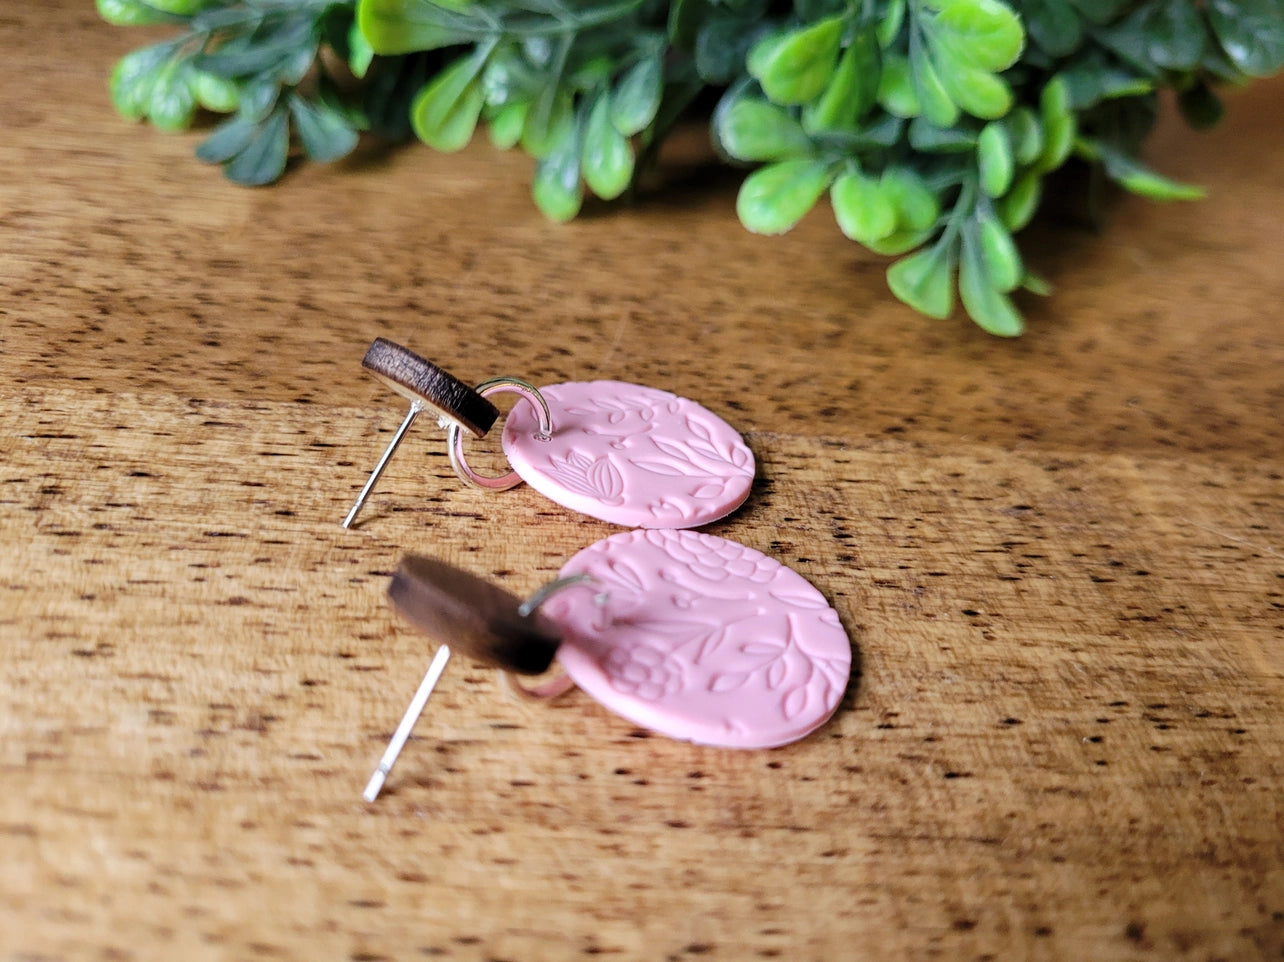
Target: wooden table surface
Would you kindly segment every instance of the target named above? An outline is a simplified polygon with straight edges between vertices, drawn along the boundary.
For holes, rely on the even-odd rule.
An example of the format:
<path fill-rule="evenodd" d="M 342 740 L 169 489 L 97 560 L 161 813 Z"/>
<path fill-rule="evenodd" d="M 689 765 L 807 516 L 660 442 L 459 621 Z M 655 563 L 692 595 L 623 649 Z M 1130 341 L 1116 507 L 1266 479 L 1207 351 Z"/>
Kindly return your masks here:
<path fill-rule="evenodd" d="M 1025 301 L 1031 329 L 1015 343 L 988 338 L 960 316 L 941 323 L 914 316 L 885 291 L 882 261 L 844 241 L 823 209 L 782 239 L 747 236 L 733 218 L 736 177 L 674 151 L 664 192 L 556 227 L 530 205 L 528 160 L 478 144 L 450 158 L 417 146 L 299 170 L 268 190 L 236 188 L 189 156 L 198 134 L 170 136 L 117 119 L 105 98 L 106 72 L 141 36 L 98 23 L 89 4 L 8 5 L 0 86 L 0 732 L 0 959 L 575 959 L 1279 959 L 1284 951 L 1284 477 L 1284 270 L 1284 86 L 1276 80 L 1235 94 L 1219 131 L 1197 135 L 1166 116 L 1150 151 L 1167 172 L 1207 184 L 1209 200 L 1170 207 L 1120 197 L 1102 233 L 1043 221 L 1026 238 L 1032 262 L 1057 285 L 1053 299 Z M 402 341 L 473 381 L 505 372 L 542 382 L 603 377 L 643 382 L 695 397 L 743 430 L 760 466 L 748 505 L 708 530 L 767 552 L 812 580 L 839 609 L 862 669 L 833 721 L 800 744 L 765 752 L 717 751 L 646 735 L 578 693 L 550 706 L 517 703 L 480 666 L 457 660 L 376 805 L 359 794 L 432 651 L 385 601 L 388 575 L 404 552 L 432 553 L 527 594 L 576 550 L 618 529 L 565 512 L 524 488 L 498 495 L 465 488 L 451 475 L 440 432 L 418 425 L 354 530 L 338 524 L 404 410 L 358 363 L 375 335 Z"/>

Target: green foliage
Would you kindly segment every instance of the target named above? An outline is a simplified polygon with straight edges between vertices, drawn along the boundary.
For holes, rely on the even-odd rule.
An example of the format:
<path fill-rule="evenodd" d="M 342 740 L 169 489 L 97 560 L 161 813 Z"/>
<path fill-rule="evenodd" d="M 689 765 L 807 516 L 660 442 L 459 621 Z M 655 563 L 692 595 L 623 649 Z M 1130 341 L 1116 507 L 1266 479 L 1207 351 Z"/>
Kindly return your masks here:
<path fill-rule="evenodd" d="M 408 91 L 400 80 L 422 74 L 423 55 L 377 59 L 355 22 L 355 2 L 322 0 L 96 0 L 100 15 L 119 25 L 173 24 L 179 31 L 174 38 L 143 47 L 122 58 L 111 75 L 110 90 L 115 108 L 128 119 L 145 120 L 168 132 L 189 129 L 200 110 L 229 115 L 196 149 L 199 160 L 222 165 L 227 178 L 245 185 L 267 185 L 283 175 L 293 146 L 314 161 L 333 161 L 354 150 L 361 130 L 374 129 L 393 135 L 409 126 L 409 101 L 422 80 Z M 327 59 L 345 62 L 351 75 L 367 78 L 367 87 L 344 93 L 326 65 Z"/>
<path fill-rule="evenodd" d="M 711 90 L 719 99 L 711 120 L 712 143 L 728 162 L 750 166 L 735 205 L 745 228 L 768 235 L 791 230 L 826 194 L 839 230 L 851 240 L 892 259 L 886 275 L 893 294 L 927 316 L 946 318 L 958 302 L 979 326 L 1000 337 L 1020 334 L 1024 323 L 1011 297 L 1020 289 L 1045 295 L 1049 287 L 1026 269 L 1017 236 L 1037 212 L 1047 176 L 1077 157 L 1126 189 L 1159 200 L 1195 199 L 1201 192 L 1152 170 L 1139 159 L 1162 91 L 1171 91 L 1191 124 L 1208 127 L 1222 117 L 1216 87 L 1274 73 L 1284 67 L 1284 0 L 738 0 L 95 0 L 102 17 L 121 26 L 171 24 L 178 36 L 127 55 L 111 74 L 111 96 L 121 114 L 170 130 L 184 129 L 203 111 L 229 115 L 196 149 L 242 184 L 268 183 L 281 175 L 294 148 L 316 160 L 335 160 L 353 149 L 362 130 L 416 136 L 439 151 L 463 150 L 483 125 L 496 147 L 524 149 L 535 161 L 531 195 L 545 215 L 563 222 L 580 212 L 586 192 L 608 201 L 628 192 L 679 117 Z M 346 65 L 344 82 L 331 75 L 335 63 Z"/>

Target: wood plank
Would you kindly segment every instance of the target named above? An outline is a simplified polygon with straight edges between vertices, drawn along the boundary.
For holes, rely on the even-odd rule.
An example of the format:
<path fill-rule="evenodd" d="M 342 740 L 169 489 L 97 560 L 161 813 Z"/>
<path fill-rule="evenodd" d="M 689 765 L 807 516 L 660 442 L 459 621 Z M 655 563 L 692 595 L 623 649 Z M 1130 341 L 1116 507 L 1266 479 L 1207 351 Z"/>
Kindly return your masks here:
<path fill-rule="evenodd" d="M 557 959 L 604 954 L 637 959 L 1268 959 L 1284 953 L 1284 748 L 1284 512 L 1280 222 L 1284 199 L 1279 80 L 1232 95 L 1227 123 L 1213 135 L 1193 135 L 1166 114 L 1150 153 L 1170 173 L 1209 185 L 1208 201 L 1171 207 L 1118 198 L 1100 236 L 1047 219 L 1031 232 L 1032 260 L 1059 288 L 1053 299 L 1026 302 L 1032 330 L 1014 344 L 910 314 L 885 291 L 882 262 L 846 243 L 822 210 L 784 238 L 751 238 L 734 221 L 735 176 L 712 169 L 694 134 L 674 146 L 666 191 L 556 227 L 530 207 L 527 161 L 478 144 L 447 158 L 417 146 L 296 172 L 269 190 L 238 189 L 188 156 L 199 135 L 164 136 L 113 117 L 102 89 L 109 63 L 139 39 L 65 1 L 14 8 L 0 19 L 14 83 L 1 85 L 0 200 L 0 653 L 0 959 Z M 377 805 L 359 793 L 432 652 L 383 597 L 403 552 L 433 553 L 525 595 L 611 526 L 572 515 L 523 487 L 500 495 L 464 488 L 452 475 L 439 431 L 417 424 L 353 531 L 338 524 L 403 412 L 401 401 L 360 370 L 360 357 L 376 334 L 399 340 L 471 381 L 503 372 L 545 381 L 615 376 L 696 397 L 744 431 L 760 467 L 749 503 L 708 530 L 767 552 L 811 579 L 838 609 L 862 669 L 834 720 L 809 739 L 773 752 L 717 751 L 648 736 L 577 694 L 544 706 L 508 698 L 491 672 L 457 659 Z M 76 54 L 50 69 L 53 39 Z"/>

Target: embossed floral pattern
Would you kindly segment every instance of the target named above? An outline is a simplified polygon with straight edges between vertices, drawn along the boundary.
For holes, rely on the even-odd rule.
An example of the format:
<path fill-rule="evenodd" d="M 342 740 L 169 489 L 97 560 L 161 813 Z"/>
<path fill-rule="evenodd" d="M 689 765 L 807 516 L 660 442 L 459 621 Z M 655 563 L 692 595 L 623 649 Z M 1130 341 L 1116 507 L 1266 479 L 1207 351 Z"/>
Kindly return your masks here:
<path fill-rule="evenodd" d="M 559 503 L 607 521 L 632 526 L 664 528 L 693 527 L 713 521 L 738 507 L 748 495 L 754 475 L 754 457 L 737 432 L 715 415 L 694 402 L 657 389 L 615 381 L 570 382 L 540 389 L 552 412 L 554 428 L 552 439 L 538 440 L 533 412 L 528 405 L 520 405 L 509 414 L 503 434 L 504 449 L 515 470 L 532 487 Z"/>
<path fill-rule="evenodd" d="M 798 739 L 825 722 L 841 700 L 851 669 L 851 645 L 836 613 L 815 588 L 795 572 L 751 548 L 694 531 L 640 530 L 618 534 L 582 550 L 563 567 L 562 574 L 590 573 L 596 584 L 556 596 L 543 609 L 568 632 L 558 656 L 574 681 L 609 708 L 634 721 L 674 737 L 728 747 L 769 747 Z M 601 592 L 608 595 L 604 610 L 592 601 Z"/>

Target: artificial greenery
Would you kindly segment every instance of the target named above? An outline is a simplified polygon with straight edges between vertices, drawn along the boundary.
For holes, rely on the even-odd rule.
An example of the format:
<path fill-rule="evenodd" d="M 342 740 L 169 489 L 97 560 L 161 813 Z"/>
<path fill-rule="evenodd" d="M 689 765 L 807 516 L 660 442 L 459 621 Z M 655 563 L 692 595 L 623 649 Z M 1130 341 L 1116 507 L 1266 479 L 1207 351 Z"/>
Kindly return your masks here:
<path fill-rule="evenodd" d="M 714 94 L 712 141 L 726 161 L 754 166 L 740 188 L 736 212 L 749 230 L 770 235 L 790 230 L 826 192 L 841 232 L 876 253 L 897 257 L 886 273 L 894 295 L 926 315 L 946 317 L 958 296 L 970 317 L 991 334 L 1016 335 L 1023 323 L 1010 295 L 1019 287 L 1043 292 L 1046 285 L 1026 269 L 1014 237 L 1033 217 L 1049 175 L 1077 156 L 1129 190 L 1157 199 L 1192 199 L 1201 193 L 1150 170 L 1137 159 L 1163 90 L 1173 90 L 1184 116 L 1199 128 L 1214 124 L 1223 112 L 1213 87 L 1269 75 L 1284 66 L 1284 0 L 748 0 L 96 0 L 100 14 L 115 24 L 174 24 L 178 35 L 126 55 L 111 76 L 112 99 L 121 113 L 171 131 L 188 127 L 198 108 L 229 115 L 196 149 L 240 184 L 266 184 L 283 174 L 294 145 L 315 161 L 349 154 L 362 130 L 419 138 L 440 151 L 460 150 L 483 123 L 496 146 L 522 148 L 535 159 L 532 194 L 539 208 L 557 221 L 576 216 L 586 191 L 610 201 L 628 190 L 676 121 Z"/>

